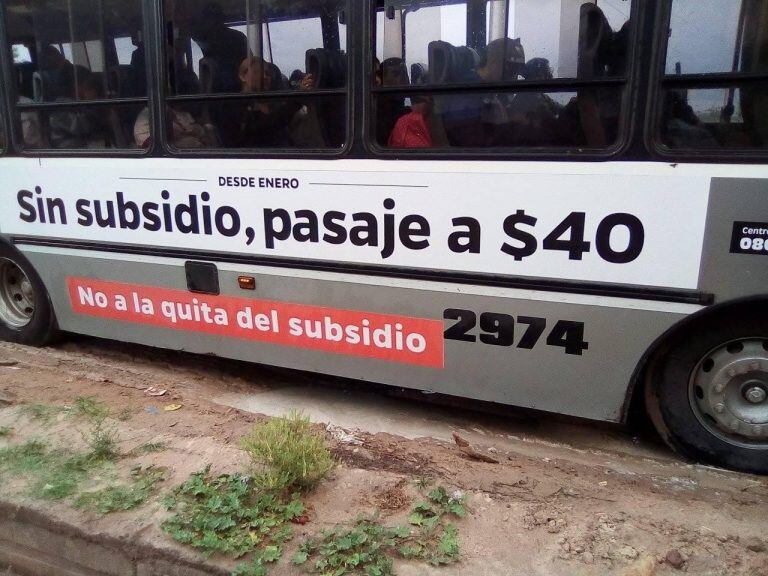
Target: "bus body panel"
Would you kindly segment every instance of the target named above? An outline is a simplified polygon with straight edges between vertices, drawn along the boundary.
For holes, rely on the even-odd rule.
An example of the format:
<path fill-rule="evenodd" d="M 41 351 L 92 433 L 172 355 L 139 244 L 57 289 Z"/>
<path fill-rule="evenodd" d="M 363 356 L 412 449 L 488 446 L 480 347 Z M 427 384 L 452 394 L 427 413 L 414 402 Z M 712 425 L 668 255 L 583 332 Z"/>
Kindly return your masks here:
<path fill-rule="evenodd" d="M 71 332 L 317 372 L 404 387 L 521 406 L 599 420 L 619 421 L 632 373 L 648 347 L 662 333 L 699 306 L 508 289 L 465 286 L 415 280 L 381 279 L 345 274 L 293 271 L 227 264 L 218 264 L 222 296 L 320 306 L 330 311 L 352 310 L 442 321 L 446 309 L 509 315 L 515 319 L 537 318 L 546 320 L 546 327 L 532 349 L 518 348 L 528 325 L 517 322 L 513 344 L 507 347 L 481 343 L 479 325 L 468 331 L 478 337 L 476 342 L 445 340 L 444 367 L 425 366 L 294 347 L 104 319 L 73 313 L 65 281 L 73 275 L 117 282 L 133 287 L 156 286 L 186 291 L 184 261 L 102 253 L 88 253 L 56 248 L 20 247 L 40 273 L 52 298 L 61 329 Z M 559 321 L 582 323 L 588 348 L 580 354 L 567 354 L 562 346 L 547 343 L 548 336 Z M 237 277 L 244 274 L 254 276 L 258 290 L 247 293 L 238 287 Z M 456 324 L 452 319 L 443 321 L 446 328 Z"/>
<path fill-rule="evenodd" d="M 750 178 L 722 178 L 716 177 L 712 179 L 699 285 L 701 290 L 714 294 L 718 303 L 737 298 L 768 294 L 768 179 Z"/>

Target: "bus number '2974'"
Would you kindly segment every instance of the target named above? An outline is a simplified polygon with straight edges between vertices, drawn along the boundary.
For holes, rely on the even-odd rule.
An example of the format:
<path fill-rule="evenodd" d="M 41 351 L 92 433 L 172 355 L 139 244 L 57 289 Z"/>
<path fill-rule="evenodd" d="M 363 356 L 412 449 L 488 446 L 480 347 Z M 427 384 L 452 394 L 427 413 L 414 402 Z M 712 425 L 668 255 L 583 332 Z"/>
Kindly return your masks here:
<path fill-rule="evenodd" d="M 479 339 L 481 343 L 496 346 L 512 346 L 515 342 L 515 322 L 528 326 L 517 342 L 517 349 L 534 349 L 547 327 L 547 320 L 543 318 L 524 316 L 514 316 L 502 313 L 482 312 L 479 317 L 480 334 Z M 547 335 L 546 344 L 550 346 L 562 347 L 566 354 L 580 355 L 589 348 L 589 343 L 584 340 L 584 322 L 558 320 Z M 446 340 L 452 340 L 476 343 L 479 337 L 472 332 L 477 325 L 477 314 L 471 310 L 445 309 L 443 317 L 447 320 L 456 320 L 457 322 L 445 330 L 444 336 Z"/>

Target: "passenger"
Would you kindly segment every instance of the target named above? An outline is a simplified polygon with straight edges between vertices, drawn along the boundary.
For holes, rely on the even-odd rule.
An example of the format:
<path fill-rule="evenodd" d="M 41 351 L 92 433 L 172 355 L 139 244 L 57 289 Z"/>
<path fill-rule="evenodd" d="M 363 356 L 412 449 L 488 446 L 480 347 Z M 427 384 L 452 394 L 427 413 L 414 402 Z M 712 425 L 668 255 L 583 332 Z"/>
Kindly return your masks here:
<path fill-rule="evenodd" d="M 248 53 L 248 43 L 246 35 L 227 26 L 224 13 L 220 4 L 213 2 L 205 6 L 202 12 L 202 19 L 198 21 L 191 31 L 191 36 L 199 46 L 205 58 L 210 58 L 216 62 L 218 68 L 218 72 L 215 85 L 213 87 L 213 92 L 237 92 L 240 88 L 240 82 L 238 76 L 238 67 L 243 59 Z"/>
<path fill-rule="evenodd" d="M 391 134 L 398 119 L 410 112 L 405 104 L 405 100 L 402 96 L 383 94 L 378 96 L 376 105 L 377 113 L 377 139 L 380 145 L 387 146 Z M 383 86 L 400 86 L 409 84 L 407 73 L 403 60 L 399 58 L 387 58 L 380 67 L 380 80 Z M 375 72 L 374 81 L 379 81 L 379 76 Z"/>
<path fill-rule="evenodd" d="M 289 142 L 288 135 L 288 127 L 295 114 L 302 106 L 294 100 L 277 101 L 263 100 L 249 103 L 244 107 L 237 107 L 239 114 L 239 128 L 225 138 L 229 146 L 240 148 L 257 148 L 287 146 Z M 248 57 L 241 61 L 238 71 L 238 76 L 241 83 L 241 91 L 245 93 L 269 91 L 282 88 L 282 76 L 278 67 L 258 57 Z"/>
<path fill-rule="evenodd" d="M 105 148 L 107 144 L 107 132 L 102 109 L 91 107 L 82 108 L 53 112 L 50 116 L 50 139 L 52 148 L 82 149 L 87 148 Z M 102 86 L 99 77 L 94 74 L 84 67 L 78 66 L 75 74 L 75 67 L 71 68 L 69 73 L 63 73 L 62 90 L 68 93 L 73 93 L 77 101 L 97 100 L 101 97 Z M 74 100 L 63 96 L 56 100 L 60 102 Z"/>
<path fill-rule="evenodd" d="M 508 111 L 512 125 L 511 129 L 513 141 L 506 143 L 521 146 L 551 145 L 557 137 L 555 123 L 563 107 L 552 99 L 548 94 L 540 91 L 520 92 L 514 95 L 509 103 Z M 522 76 L 527 80 L 547 80 L 552 79 L 553 73 L 548 60 L 543 58 L 533 58 L 527 62 L 522 72 Z"/>
<path fill-rule="evenodd" d="M 43 92 L 42 96 L 44 101 L 54 101 L 60 98 L 74 98 L 74 84 L 71 79 L 73 73 L 74 65 L 66 59 L 62 53 L 52 45 L 47 45 L 42 48 L 38 56 L 38 67 L 43 83 Z"/>
<path fill-rule="evenodd" d="M 25 148 L 30 149 L 37 149 L 45 147 L 43 135 L 40 124 L 39 113 L 34 111 L 22 111 L 20 115 L 23 143 Z M 33 103 L 31 99 L 24 96 L 19 96 L 19 103 Z"/>
<path fill-rule="evenodd" d="M 212 147 L 216 147 L 217 144 L 214 127 L 210 125 L 200 125 L 190 113 L 173 108 L 168 108 L 169 121 L 171 128 L 171 142 L 174 147 L 181 149 L 194 149 Z M 147 149 L 152 145 L 150 116 L 148 108 L 144 108 L 139 114 L 134 124 L 134 137 L 136 144 L 139 148 Z"/>
<path fill-rule="evenodd" d="M 381 64 L 378 58 L 374 57 L 373 60 L 373 71 L 372 69 L 373 85 L 376 87 L 381 87 L 383 83 Z"/>
<path fill-rule="evenodd" d="M 525 55 L 523 47 L 519 38 L 500 38 L 490 42 L 486 48 L 484 60 L 477 69 L 477 75 L 482 82 L 493 83 L 517 79 L 525 64 Z"/>
<path fill-rule="evenodd" d="M 412 97 L 412 111 L 398 119 L 389 138 L 388 146 L 394 148 L 405 148 L 409 149 L 424 148 L 429 148 L 433 146 L 433 141 L 429 124 L 429 119 L 432 109 L 432 101 L 430 97 Z"/>

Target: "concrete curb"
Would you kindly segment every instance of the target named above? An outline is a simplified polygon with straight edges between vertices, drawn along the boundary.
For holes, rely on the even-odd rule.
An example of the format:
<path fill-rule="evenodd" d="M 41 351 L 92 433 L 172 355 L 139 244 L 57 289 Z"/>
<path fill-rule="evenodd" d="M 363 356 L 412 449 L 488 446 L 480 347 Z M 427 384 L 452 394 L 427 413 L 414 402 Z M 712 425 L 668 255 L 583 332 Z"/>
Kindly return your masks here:
<path fill-rule="evenodd" d="M 0 568 L 10 567 L 23 576 L 228 576 L 230 571 L 186 558 L 174 550 L 153 547 L 143 542 L 136 541 L 140 532 L 131 538 L 120 539 L 105 533 L 91 534 L 77 526 L 57 520 L 36 509 L 22 505 L 0 501 Z"/>

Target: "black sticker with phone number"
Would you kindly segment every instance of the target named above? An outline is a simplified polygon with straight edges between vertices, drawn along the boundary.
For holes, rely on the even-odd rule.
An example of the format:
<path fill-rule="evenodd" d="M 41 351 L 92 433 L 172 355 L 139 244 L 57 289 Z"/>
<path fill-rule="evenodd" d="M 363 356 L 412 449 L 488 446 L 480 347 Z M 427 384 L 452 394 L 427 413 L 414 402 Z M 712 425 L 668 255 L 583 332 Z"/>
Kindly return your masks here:
<path fill-rule="evenodd" d="M 734 222 L 730 249 L 730 253 L 768 255 L 768 223 L 744 222 Z"/>

